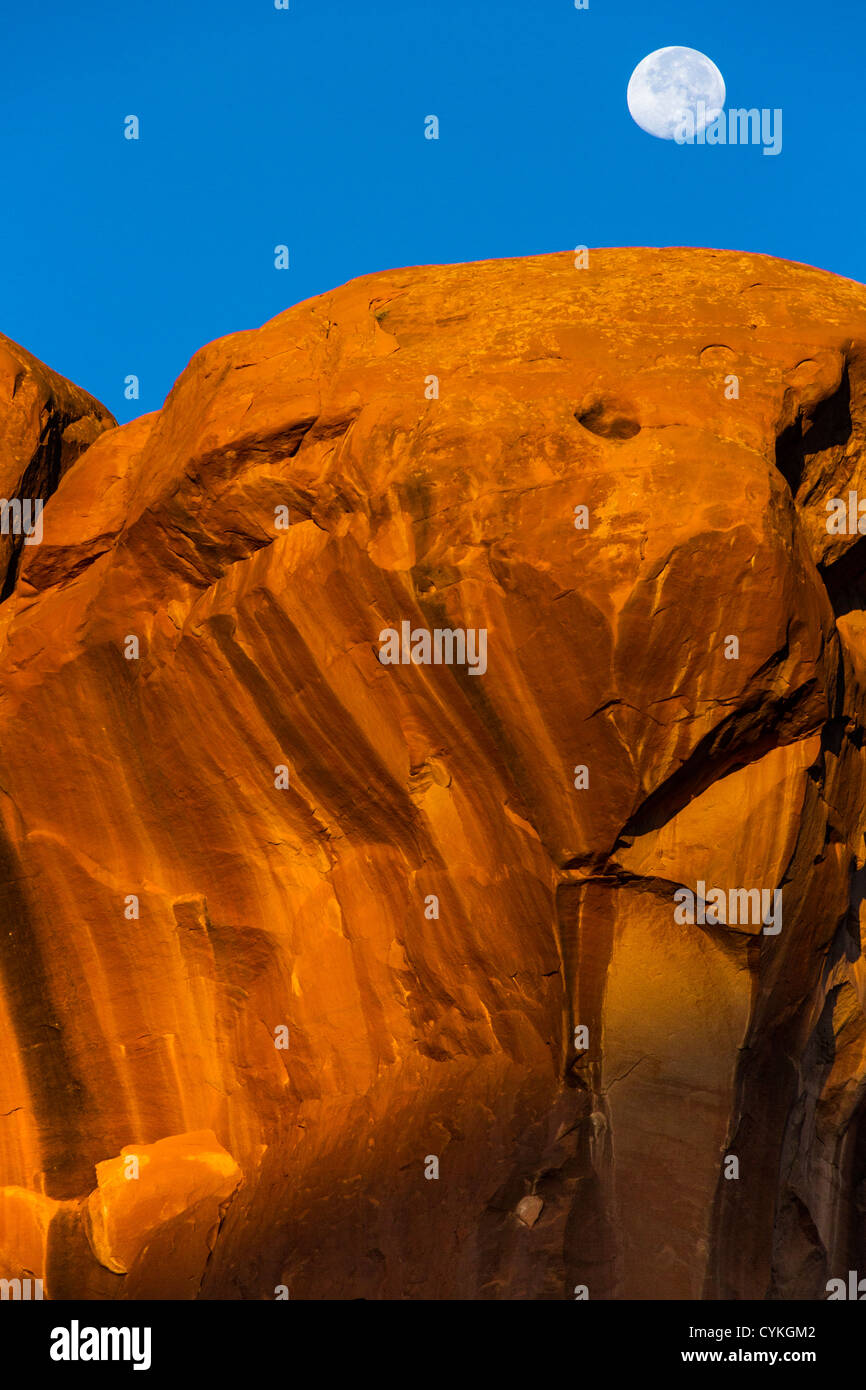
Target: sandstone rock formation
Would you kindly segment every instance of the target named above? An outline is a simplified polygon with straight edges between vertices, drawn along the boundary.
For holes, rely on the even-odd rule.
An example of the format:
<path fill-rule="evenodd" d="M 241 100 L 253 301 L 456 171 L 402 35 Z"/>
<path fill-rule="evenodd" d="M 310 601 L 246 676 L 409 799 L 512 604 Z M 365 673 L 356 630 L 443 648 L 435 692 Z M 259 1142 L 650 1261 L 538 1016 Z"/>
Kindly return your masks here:
<path fill-rule="evenodd" d="M 347 1298 L 572 1299 L 583 1286 L 591 1298 L 824 1298 L 827 1279 L 866 1262 L 866 1024 L 860 930 L 866 871 L 866 538 L 827 526 L 827 500 L 866 494 L 866 289 L 828 274 L 754 255 L 690 250 L 604 250 L 578 271 L 570 254 L 370 275 L 198 352 L 159 412 L 114 430 L 96 405 L 12 347 L 0 427 L 5 486 L 52 488 L 41 544 L 19 548 L 0 610 L 0 972 L 0 1275 L 42 1277 L 49 1298 Z M 484 629 L 487 667 L 380 662 L 381 632 Z M 742 906 L 749 890 L 782 895 L 779 919 L 700 910 L 711 888 Z M 676 907 L 683 888 L 695 894 L 696 921 Z"/>
<path fill-rule="evenodd" d="M 24 349 L 0 333 L 0 492 L 4 501 L 27 499 L 44 502 L 52 495 L 65 472 L 102 432 L 116 423 L 108 411 L 93 398 L 45 366 Z M 25 535 L 12 532 L 11 517 L 0 533 L 0 598 L 5 599 L 12 590 L 18 561 Z M 31 525 L 35 539 L 34 515 L 31 508 Z"/>

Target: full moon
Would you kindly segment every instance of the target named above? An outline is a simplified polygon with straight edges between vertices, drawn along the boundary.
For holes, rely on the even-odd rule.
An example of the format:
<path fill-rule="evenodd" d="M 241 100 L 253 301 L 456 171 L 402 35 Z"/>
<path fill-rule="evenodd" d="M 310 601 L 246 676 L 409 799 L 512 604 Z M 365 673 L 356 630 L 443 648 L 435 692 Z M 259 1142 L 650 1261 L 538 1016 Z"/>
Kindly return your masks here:
<path fill-rule="evenodd" d="M 647 133 L 662 139 L 673 139 L 686 111 L 690 112 L 696 134 L 714 121 L 724 106 L 726 92 L 724 80 L 720 71 L 708 57 L 699 51 L 688 47 L 672 46 L 653 51 L 639 63 L 632 74 L 627 89 L 628 108 L 633 119 Z M 703 111 L 699 110 L 698 103 L 703 103 Z"/>

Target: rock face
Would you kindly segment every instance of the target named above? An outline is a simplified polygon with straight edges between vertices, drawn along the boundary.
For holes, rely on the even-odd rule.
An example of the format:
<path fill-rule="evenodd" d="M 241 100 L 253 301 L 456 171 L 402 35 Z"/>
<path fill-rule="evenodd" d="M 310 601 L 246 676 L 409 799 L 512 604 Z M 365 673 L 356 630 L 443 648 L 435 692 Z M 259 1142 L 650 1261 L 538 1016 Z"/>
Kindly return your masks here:
<path fill-rule="evenodd" d="M 757 256 L 703 251 L 606 250 L 578 270 L 568 254 L 370 276 L 201 350 L 158 412 L 116 430 L 90 399 L 51 378 L 56 422 L 45 451 L 44 370 L 27 359 L 28 412 L 6 393 L 0 435 L 19 485 L 38 455 L 54 484 L 40 544 L 20 548 L 0 613 L 0 1039 L 0 1274 L 42 1277 L 49 1298 L 575 1298 L 824 1298 L 827 1280 L 866 1263 L 866 1025 L 860 929 L 866 872 L 866 545 L 849 492 L 866 497 L 866 289 L 827 274 Z M 419 656 L 438 630 L 440 663 L 402 660 L 405 631 Z M 89 449 L 67 471 L 64 446 Z"/>
<path fill-rule="evenodd" d="M 36 502 L 46 502 L 56 489 L 61 477 L 98 436 L 116 423 L 110 413 L 93 398 L 51 370 L 14 342 L 0 334 L 0 490 L 3 502 L 30 499 L 29 531 L 37 544 L 38 528 Z M 0 522 L 0 598 L 5 599 L 11 593 L 25 536 L 14 532 L 11 512 Z"/>

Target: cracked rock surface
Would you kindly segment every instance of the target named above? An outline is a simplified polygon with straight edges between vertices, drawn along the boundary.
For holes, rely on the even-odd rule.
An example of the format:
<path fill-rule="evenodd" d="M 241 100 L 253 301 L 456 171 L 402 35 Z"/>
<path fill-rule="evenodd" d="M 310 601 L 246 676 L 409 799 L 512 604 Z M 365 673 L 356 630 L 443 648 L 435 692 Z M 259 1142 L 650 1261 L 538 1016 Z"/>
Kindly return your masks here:
<path fill-rule="evenodd" d="M 372 274 L 199 351 L 159 412 L 114 429 L 107 411 L 3 339 L 0 371 L 0 463 L 7 495 L 49 495 L 40 545 L 3 538 L 7 582 L 0 619 L 0 1277 L 33 1271 L 51 1298 L 294 1298 L 571 1299 L 580 1285 L 594 1298 L 822 1298 L 827 1279 L 866 1262 L 866 1024 L 860 924 L 866 877 L 866 536 L 826 530 L 828 500 L 866 494 L 866 289 L 823 272 L 754 255 L 696 250 L 605 250 L 578 271 L 570 254 Z M 487 668 L 379 663 L 380 631 L 486 628 Z M 696 888 L 781 892 L 781 931 L 768 935 L 760 918 L 677 921 L 674 893 Z"/>

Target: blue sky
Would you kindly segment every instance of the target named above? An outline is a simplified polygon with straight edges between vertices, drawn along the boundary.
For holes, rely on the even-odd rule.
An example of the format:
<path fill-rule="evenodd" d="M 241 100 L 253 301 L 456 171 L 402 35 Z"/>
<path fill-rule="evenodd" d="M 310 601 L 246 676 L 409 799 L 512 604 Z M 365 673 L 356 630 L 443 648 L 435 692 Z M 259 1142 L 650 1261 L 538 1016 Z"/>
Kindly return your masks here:
<path fill-rule="evenodd" d="M 582 12 L 569 0 L 294 0 L 286 13 L 267 0 L 151 0 L 138 5 L 106 0 L 43 0 L 39 5 L 7 7 L 0 46 L 0 156 L 3 172 L 3 214 L 0 218 L 0 330 L 98 397 L 122 420 L 158 407 L 195 349 L 217 336 L 259 324 L 291 304 L 367 272 L 394 266 L 526 255 L 584 245 L 716 246 L 772 253 L 865 280 L 862 84 L 866 29 L 863 0 L 706 0 L 595 0 Z M 629 75 L 646 53 L 677 43 L 707 52 L 725 76 L 729 106 L 783 108 L 784 145 L 776 159 L 752 147 L 689 148 L 654 139 L 633 124 L 624 101 Z M 123 121 L 131 113 L 141 118 L 141 140 L 124 140 Z M 290 270 L 274 269 L 274 246 L 290 247 Z M 124 400 L 124 378 L 140 377 L 140 401 Z M 424 117 L 439 116 L 440 140 L 424 139 Z"/>

